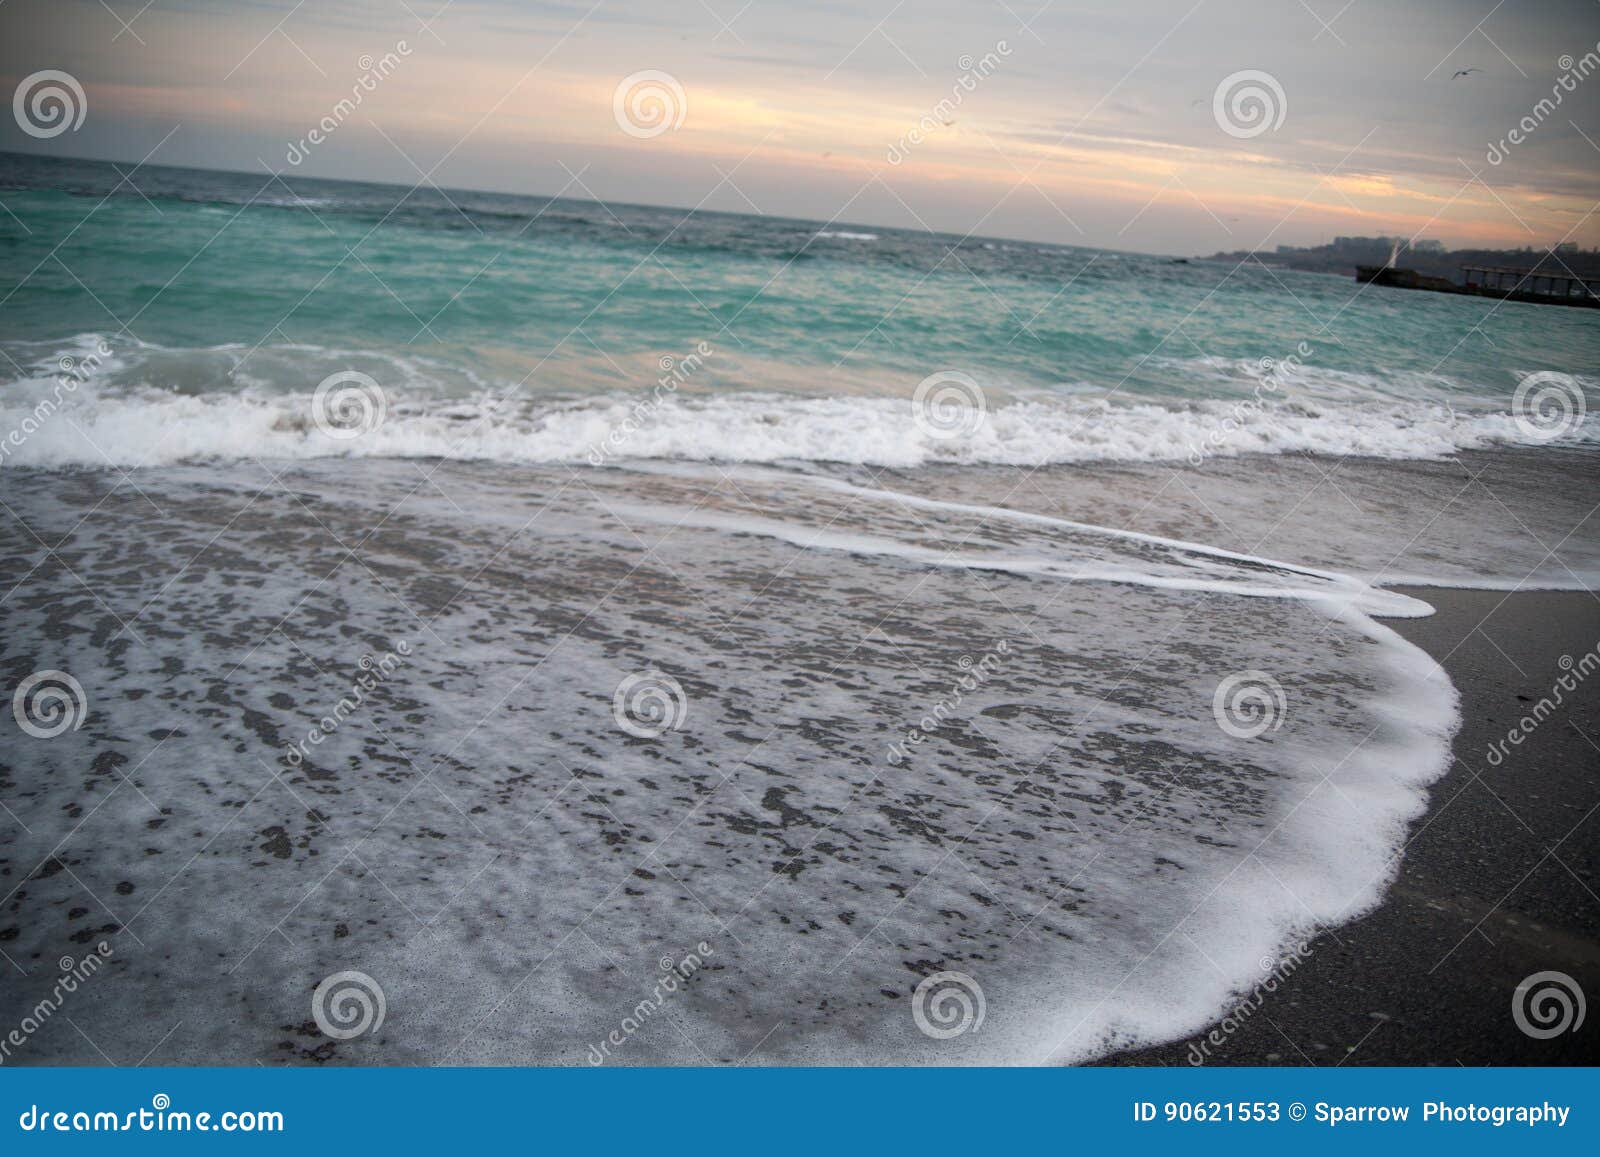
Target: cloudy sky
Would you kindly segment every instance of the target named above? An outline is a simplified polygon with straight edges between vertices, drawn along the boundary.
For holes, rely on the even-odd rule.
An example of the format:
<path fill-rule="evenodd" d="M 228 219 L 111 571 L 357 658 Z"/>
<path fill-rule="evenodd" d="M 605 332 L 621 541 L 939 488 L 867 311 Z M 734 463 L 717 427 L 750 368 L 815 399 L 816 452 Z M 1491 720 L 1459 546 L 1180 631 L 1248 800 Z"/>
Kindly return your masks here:
<path fill-rule="evenodd" d="M 80 128 L 43 141 L 23 134 L 12 117 L 0 118 L 0 148 L 119 160 L 537 193 L 913 227 L 1160 252 L 1194 252 L 1320 242 L 1338 234 L 1405 234 L 1463 244 L 1600 243 L 1600 3 L 1592 0 L 879 0 L 9 0 L 0 6 L 0 77 L 7 93 L 42 68 L 66 71 L 83 86 L 88 110 Z M 326 117 L 336 128 L 291 164 L 292 148 Z M 643 72 L 630 95 L 618 108 L 619 84 Z M 337 108 L 360 89 L 359 107 Z"/>

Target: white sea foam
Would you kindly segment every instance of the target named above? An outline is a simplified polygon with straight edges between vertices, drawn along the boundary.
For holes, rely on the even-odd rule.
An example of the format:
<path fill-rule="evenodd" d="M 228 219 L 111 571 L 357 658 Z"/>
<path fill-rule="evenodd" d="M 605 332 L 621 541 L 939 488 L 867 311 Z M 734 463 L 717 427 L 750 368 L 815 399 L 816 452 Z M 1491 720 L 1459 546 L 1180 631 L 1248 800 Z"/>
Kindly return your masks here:
<path fill-rule="evenodd" d="M 72 339 L 8 343 L 8 358 L 27 367 L 26 376 L 0 384 L 0 462 L 10 465 L 161 465 L 187 461 L 326 457 L 431 457 L 535 463 L 583 462 L 651 459 L 761 463 L 808 461 L 898 467 L 936 464 L 1037 466 L 1066 463 L 1195 461 L 1244 455 L 1301 453 L 1398 459 L 1432 459 L 1497 445 L 1550 444 L 1510 414 L 1511 398 L 1484 398 L 1438 374 L 1366 374 L 1305 365 L 1279 380 L 1263 405 L 1250 398 L 1269 368 L 1247 360 L 1204 357 L 1169 361 L 1175 384 L 1170 398 L 1096 397 L 1102 388 L 1068 379 L 1053 388 L 990 385 L 983 419 L 943 433 L 914 420 L 910 386 L 897 397 L 898 380 L 870 373 L 823 396 L 795 391 L 813 383 L 801 368 L 720 358 L 713 375 L 665 396 L 614 392 L 615 361 L 598 373 L 584 362 L 560 367 L 573 383 L 569 393 L 530 392 L 447 358 L 424 354 L 291 344 L 178 349 L 85 333 Z M 387 421 L 358 440 L 329 437 L 311 417 L 316 383 L 331 374 L 354 369 L 379 381 L 389 402 Z M 62 361 L 101 348 L 110 350 L 52 420 L 41 421 L 40 403 L 52 395 Z M 1564 434 L 1559 443 L 1600 443 L 1599 400 L 1584 421 Z M 756 391 L 741 384 L 744 375 L 779 381 L 779 389 Z M 649 357 L 642 377 L 654 377 L 656 359 Z"/>
<path fill-rule="evenodd" d="M 403 389 L 390 392 L 390 412 L 382 426 L 355 440 L 331 438 L 311 421 L 312 395 L 170 393 L 152 390 L 80 390 L 65 411 L 67 420 L 37 421 L 35 411 L 49 384 L 37 379 L 7 385 L 0 397 L 0 432 L 33 428 L 4 455 L 6 465 L 157 465 L 211 459 L 358 457 L 429 457 L 533 463 L 584 462 L 602 446 L 606 460 L 657 459 L 766 463 L 812 461 L 903 467 L 937 464 L 1038 466 L 1063 463 L 1180 461 L 1258 453 L 1429 459 L 1497 445 L 1547 444 L 1532 437 L 1507 413 L 1464 413 L 1430 403 L 1287 404 L 1241 413 L 1223 401 L 1183 405 L 1082 400 L 1026 401 L 991 408 L 974 430 L 943 439 L 913 422 L 910 399 L 871 397 L 808 398 L 757 393 L 666 398 L 641 422 L 636 397 L 612 396 L 506 402 L 483 398 L 433 399 Z M 1592 415 L 1568 440 L 1599 442 L 1600 418 Z"/>
<path fill-rule="evenodd" d="M 674 528 L 688 526 L 777 539 L 808 550 L 823 550 L 897 559 L 921 566 L 988 571 L 1074 582 L 1126 583 L 1160 589 L 1221 593 L 1250 597 L 1318 600 L 1335 607 L 1394 617 L 1424 617 L 1433 609 L 1420 600 L 1332 572 L 1320 571 L 1194 544 L 1001 509 L 974 507 L 849 486 L 845 491 L 953 516 L 974 515 L 986 522 L 1025 522 L 1057 530 L 1038 553 L 1024 553 L 1009 543 L 1005 549 L 984 550 L 972 530 L 963 535 L 959 549 L 913 541 L 916 527 L 899 537 L 835 530 L 823 525 L 742 514 L 705 513 L 698 509 L 637 503 L 614 503 L 612 511 Z M 1104 547 L 1106 540 L 1155 546 L 1159 553 L 1139 552 L 1136 562 Z M 831 488 L 831 480 L 806 479 Z"/>
<path fill-rule="evenodd" d="M 149 828 L 140 802 L 93 812 L 68 873 L 31 875 L 16 912 L 21 951 L 52 958 L 70 948 L 58 911 L 79 887 L 132 896 L 115 1000 L 89 997 L 74 1018 L 101 1046 L 133 1054 L 134 1027 L 177 1003 L 193 1011 L 165 1047 L 174 1062 L 296 1056 L 309 987 L 355 961 L 406 1011 L 382 1037 L 339 1045 L 338 1062 L 583 1063 L 589 1047 L 635 1008 L 659 960 L 705 940 L 713 965 L 616 1056 L 615 1063 L 1007 1063 L 1081 1060 L 1203 1027 L 1289 943 L 1378 903 L 1456 723 L 1455 694 L 1430 659 L 1369 616 L 1409 604 L 1361 601 L 1338 574 L 1174 538 L 768 470 L 673 467 L 588 472 L 443 466 L 425 487 L 409 463 L 296 464 L 282 480 L 257 467 L 181 467 L 142 474 L 140 492 L 163 511 L 160 535 L 114 510 L 147 507 L 110 475 L 16 477 L 7 499 L 47 541 L 74 532 L 73 574 L 50 572 L 21 591 L 12 651 L 85 674 L 93 711 L 83 731 L 34 747 L 12 806 L 27 824 L 14 855 L 29 869 L 53 852 L 61 821 L 105 788 L 77 773 L 96 749 L 123 752 L 131 767 L 170 732 L 139 782 L 181 820 Z M 325 713 L 362 650 L 412 639 L 406 664 L 300 767 L 276 766 L 279 744 Z M 933 967 L 968 971 L 988 998 L 983 1031 L 940 1042 L 918 1032 L 907 997 Z M 617 731 L 611 691 L 646 665 L 665 665 L 685 691 L 684 727 L 643 743 Z M 1228 672 L 1261 669 L 1288 689 L 1282 729 L 1242 740 L 1218 727 L 1212 693 Z M 37 624 L 81 573 L 145 641 L 106 660 L 111 631 L 55 639 Z M 1005 660 L 898 763 L 883 756 L 999 638 Z M 360 541 L 362 562 L 328 583 L 331 543 Z M 285 780 L 238 824 L 228 801 L 250 799 L 273 769 Z M 72 1059 L 80 1038 L 63 1032 L 40 1057 Z M 118 853 L 135 823 L 144 857 Z M 361 840 L 361 863 L 338 864 L 350 839 Z"/>
<path fill-rule="evenodd" d="M 745 469 L 734 480 L 741 497 L 770 503 L 765 487 L 777 487 L 789 518 L 705 511 L 705 503 L 685 506 L 608 502 L 611 513 L 681 530 L 688 526 L 926 567 L 985 570 L 1054 582 L 1112 582 L 1152 590 L 1289 599 L 1326 618 L 1325 653 L 1300 655 L 1314 669 L 1332 661 L 1355 678 L 1352 693 L 1312 706 L 1302 683 L 1295 710 L 1323 716 L 1331 743 L 1304 735 L 1272 755 L 1271 764 L 1284 779 L 1272 819 L 1215 862 L 1216 873 L 1170 910 L 1138 889 L 1130 891 L 1124 917 L 1141 908 L 1150 933 L 1132 932 L 1132 950 L 1076 956 L 1077 977 L 1037 976 L 1027 1008 L 996 1015 L 998 1046 L 970 1054 L 972 1059 L 1081 1062 L 1116 1048 L 1174 1039 L 1206 1027 L 1234 994 L 1273 968 L 1271 962 L 1310 925 L 1341 924 L 1377 906 L 1396 870 L 1410 824 L 1426 807 L 1426 788 L 1444 772 L 1459 719 L 1458 697 L 1445 672 L 1429 655 L 1371 616 L 1430 615 L 1428 604 L 1342 574 L 1190 542 L 993 506 L 947 501 L 827 478 Z M 1120 628 L 1134 653 L 1161 653 L 1164 676 L 1182 679 L 1187 660 L 1160 633 L 1135 643 L 1141 632 L 1130 623 Z M 1167 722 L 1192 759 L 1217 749 L 1211 719 Z M 1007 553 L 985 551 L 984 532 L 997 524 Z M 861 502 L 870 533 L 833 527 L 851 523 Z M 657 476 L 695 479 L 695 467 L 662 467 Z M 808 489 L 838 498 L 814 502 L 792 492 Z M 832 1044 L 807 1059 L 839 1060 Z M 1288 659 L 1278 651 L 1272 662 L 1282 672 Z M 1206 873 L 1193 859 L 1181 858 L 1187 869 Z M 1135 880 L 1143 869 L 1130 863 L 1124 870 Z"/>

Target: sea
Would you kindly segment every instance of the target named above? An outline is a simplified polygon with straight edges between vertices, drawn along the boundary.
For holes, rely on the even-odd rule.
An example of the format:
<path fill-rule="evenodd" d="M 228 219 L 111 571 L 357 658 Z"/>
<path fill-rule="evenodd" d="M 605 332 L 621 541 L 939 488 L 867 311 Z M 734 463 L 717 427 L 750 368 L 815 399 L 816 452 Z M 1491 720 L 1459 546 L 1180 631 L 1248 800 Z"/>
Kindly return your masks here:
<path fill-rule="evenodd" d="M 7 1064 L 1046 1064 L 1083 1062 L 1202 1030 L 1299 959 L 1310 939 L 1379 905 L 1460 723 L 1459 694 L 1441 667 L 1391 626 L 1432 612 L 1425 587 L 1595 590 L 1600 572 L 1600 313 L 1384 288 L 1275 266 L 677 208 L 0 154 L 0 667 L 13 708 L 0 758 L 0 1027 L 34 1021 Z M 60 1019 L 29 1013 L 95 956 Z"/>

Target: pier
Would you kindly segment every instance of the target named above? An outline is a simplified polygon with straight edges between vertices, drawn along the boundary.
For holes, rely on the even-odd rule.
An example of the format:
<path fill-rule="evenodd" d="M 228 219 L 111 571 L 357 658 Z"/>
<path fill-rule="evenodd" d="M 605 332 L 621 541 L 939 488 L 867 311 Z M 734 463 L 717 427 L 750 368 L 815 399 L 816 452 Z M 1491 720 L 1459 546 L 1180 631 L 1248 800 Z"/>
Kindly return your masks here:
<path fill-rule="evenodd" d="M 1464 288 L 1490 290 L 1497 294 L 1517 293 L 1540 298 L 1568 299 L 1573 298 L 1588 299 L 1591 304 L 1597 298 L 1596 285 L 1600 283 L 1600 278 L 1588 278 L 1566 273 L 1552 273 L 1534 269 L 1522 269 L 1488 266 L 1462 266 Z"/>
<path fill-rule="evenodd" d="M 1581 307 L 1600 307 L 1600 277 L 1582 276 L 1566 272 L 1551 272 L 1538 268 L 1528 269 L 1473 265 L 1461 266 L 1462 284 L 1457 284 L 1445 278 L 1423 275 L 1413 270 L 1385 266 L 1358 266 L 1356 276 L 1357 281 L 1397 288 L 1480 296 L 1533 304 L 1548 304 Z"/>

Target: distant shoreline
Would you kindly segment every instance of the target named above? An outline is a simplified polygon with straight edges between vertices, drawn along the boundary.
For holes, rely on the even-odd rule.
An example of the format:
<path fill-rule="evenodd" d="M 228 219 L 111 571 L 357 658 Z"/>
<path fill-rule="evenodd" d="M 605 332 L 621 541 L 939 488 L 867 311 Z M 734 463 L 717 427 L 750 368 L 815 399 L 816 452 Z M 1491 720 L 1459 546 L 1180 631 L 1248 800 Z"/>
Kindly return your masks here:
<path fill-rule="evenodd" d="M 1388 238 L 1357 238 L 1350 244 L 1304 248 L 1288 247 L 1266 252 L 1241 250 L 1194 257 L 1190 260 L 1242 263 L 1250 260 L 1275 268 L 1353 278 L 1361 266 L 1383 266 L 1391 263 L 1427 276 L 1448 278 L 1458 283 L 1463 266 L 1489 266 L 1536 270 L 1542 275 L 1600 278 L 1600 252 L 1576 250 L 1554 253 L 1546 248 L 1502 249 L 1443 249 L 1403 247 L 1394 255 Z"/>

